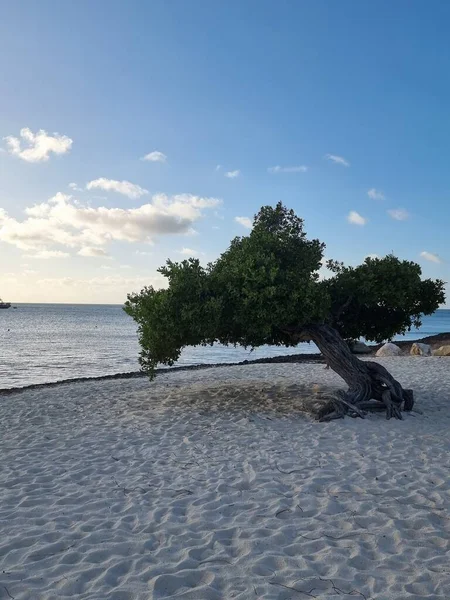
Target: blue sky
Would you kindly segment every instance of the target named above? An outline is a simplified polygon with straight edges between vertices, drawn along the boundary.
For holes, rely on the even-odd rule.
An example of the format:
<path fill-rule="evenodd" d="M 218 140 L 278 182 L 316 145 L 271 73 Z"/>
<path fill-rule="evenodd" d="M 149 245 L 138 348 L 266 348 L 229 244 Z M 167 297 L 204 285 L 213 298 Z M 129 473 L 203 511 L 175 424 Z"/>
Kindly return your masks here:
<path fill-rule="evenodd" d="M 356 265 L 370 254 L 384 255 L 389 252 L 421 263 L 425 275 L 449 280 L 450 179 L 448 173 L 450 82 L 450 4 L 439 2 L 272 1 L 154 0 L 150 2 L 4 2 L 0 22 L 0 70 L 2 77 L 0 100 L 0 160 L 0 295 L 13 301 L 122 302 L 127 292 L 159 281 L 156 270 L 169 257 L 180 260 L 191 249 L 204 261 L 215 259 L 233 236 L 249 232 L 235 217 L 251 218 L 261 205 L 283 201 L 305 219 L 307 234 L 327 242 L 326 256 Z M 154 151 L 156 160 L 141 160 Z"/>

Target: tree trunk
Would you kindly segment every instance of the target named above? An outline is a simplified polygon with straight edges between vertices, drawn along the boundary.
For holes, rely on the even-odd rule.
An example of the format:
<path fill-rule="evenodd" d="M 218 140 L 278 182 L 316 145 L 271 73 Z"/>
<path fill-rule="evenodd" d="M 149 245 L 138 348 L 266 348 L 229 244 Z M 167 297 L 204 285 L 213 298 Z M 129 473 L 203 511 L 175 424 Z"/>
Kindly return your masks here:
<path fill-rule="evenodd" d="M 297 334 L 300 340 L 313 340 L 323 355 L 328 366 L 341 376 L 349 387 L 348 391 L 339 393 L 335 398 L 325 405 L 318 416 L 319 421 L 327 421 L 343 417 L 347 415 L 364 417 L 366 411 L 386 410 L 386 419 L 393 417 L 402 419 L 401 410 L 411 411 L 414 403 L 412 390 L 405 390 L 381 364 L 371 361 L 362 361 L 352 354 L 347 344 L 335 329 L 327 325 L 310 325 L 305 327 Z"/>

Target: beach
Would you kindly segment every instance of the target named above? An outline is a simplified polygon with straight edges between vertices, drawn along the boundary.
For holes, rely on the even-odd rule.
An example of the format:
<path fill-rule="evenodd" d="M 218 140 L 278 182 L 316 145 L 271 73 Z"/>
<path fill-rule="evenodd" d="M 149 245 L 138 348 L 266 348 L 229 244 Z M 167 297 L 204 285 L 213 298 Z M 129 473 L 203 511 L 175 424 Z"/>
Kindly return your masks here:
<path fill-rule="evenodd" d="M 450 598 L 450 470 L 450 358 L 401 357 L 378 359 L 404 386 L 414 388 L 417 412 L 405 413 L 402 422 L 373 413 L 363 420 L 350 418 L 319 424 L 311 416 L 321 399 L 345 383 L 322 364 L 258 364 L 166 373 L 150 383 L 146 378 L 87 381 L 19 391 L 0 397 L 0 523 L 0 600 L 56 600 L 62 598 L 128 600 L 179 598 L 190 600 L 286 600 L 299 598 L 387 600 L 436 599 Z"/>

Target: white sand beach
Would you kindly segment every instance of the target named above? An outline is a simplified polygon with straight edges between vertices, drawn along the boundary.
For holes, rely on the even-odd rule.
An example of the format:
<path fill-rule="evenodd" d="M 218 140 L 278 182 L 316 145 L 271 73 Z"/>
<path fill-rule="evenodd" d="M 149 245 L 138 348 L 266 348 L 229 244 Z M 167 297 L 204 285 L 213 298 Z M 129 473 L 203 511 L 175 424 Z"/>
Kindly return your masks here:
<path fill-rule="evenodd" d="M 0 398 L 0 600 L 56 600 L 62 598 L 128 600 L 175 598 L 194 600 L 288 600 L 292 598 L 399 600 L 450 598 L 450 358 L 399 357 L 380 360 L 404 384 L 415 389 L 417 412 L 404 415 L 404 421 L 386 421 L 383 414 L 318 424 L 307 413 L 315 394 L 344 385 L 337 375 L 318 364 L 266 364 L 169 373 L 150 383 L 145 379 L 82 382 L 23 391 Z"/>

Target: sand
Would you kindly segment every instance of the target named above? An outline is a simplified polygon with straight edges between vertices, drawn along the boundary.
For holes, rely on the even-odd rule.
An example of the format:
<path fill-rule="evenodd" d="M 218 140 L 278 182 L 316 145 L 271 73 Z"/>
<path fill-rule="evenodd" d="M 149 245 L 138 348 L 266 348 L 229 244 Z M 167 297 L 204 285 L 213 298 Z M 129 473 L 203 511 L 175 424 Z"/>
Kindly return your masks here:
<path fill-rule="evenodd" d="M 327 390 L 342 386 L 341 379 L 321 365 L 255 365 L 166 374 L 151 384 L 145 379 L 87 382 L 24 391 L 0 398 L 0 599 L 56 600 L 60 598 L 130 600 L 181 598 L 188 600 L 329 599 L 450 599 L 450 440 L 450 358 L 401 357 L 379 360 L 404 384 L 415 389 L 419 413 L 406 414 L 404 421 L 386 421 L 382 415 L 318 424 L 308 416 L 312 406 Z"/>

